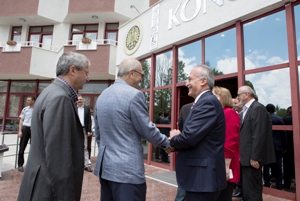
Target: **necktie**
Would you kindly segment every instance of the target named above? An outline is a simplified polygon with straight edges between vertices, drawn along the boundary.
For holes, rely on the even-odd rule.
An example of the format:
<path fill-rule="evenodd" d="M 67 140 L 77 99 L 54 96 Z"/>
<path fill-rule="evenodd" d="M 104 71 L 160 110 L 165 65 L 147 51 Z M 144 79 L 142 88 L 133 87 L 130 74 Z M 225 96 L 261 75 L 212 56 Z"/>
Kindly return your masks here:
<path fill-rule="evenodd" d="M 195 104 L 195 103 L 194 101 L 190 109 L 191 110 L 192 110 Z"/>

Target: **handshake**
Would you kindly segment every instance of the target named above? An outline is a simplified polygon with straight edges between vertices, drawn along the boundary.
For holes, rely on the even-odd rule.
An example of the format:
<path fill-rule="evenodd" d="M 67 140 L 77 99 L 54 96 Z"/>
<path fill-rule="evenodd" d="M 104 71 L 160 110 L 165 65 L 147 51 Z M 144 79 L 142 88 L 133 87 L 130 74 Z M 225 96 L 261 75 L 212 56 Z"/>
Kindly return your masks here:
<path fill-rule="evenodd" d="M 179 130 L 175 129 L 174 128 L 171 132 L 170 130 L 170 137 L 168 139 L 169 141 L 175 136 L 179 135 L 181 132 Z M 176 149 L 174 148 L 170 146 L 170 147 L 164 149 L 167 154 L 168 152 L 168 154 L 174 151 Z"/>

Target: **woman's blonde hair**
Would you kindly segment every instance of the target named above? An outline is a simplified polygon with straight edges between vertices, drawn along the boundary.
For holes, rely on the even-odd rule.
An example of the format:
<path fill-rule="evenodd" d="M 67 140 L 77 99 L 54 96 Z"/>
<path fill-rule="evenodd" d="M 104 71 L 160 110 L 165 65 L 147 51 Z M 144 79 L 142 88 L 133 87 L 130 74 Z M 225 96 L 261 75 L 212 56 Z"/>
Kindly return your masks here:
<path fill-rule="evenodd" d="M 218 86 L 214 87 L 212 91 L 214 91 L 212 92 L 220 97 L 220 101 L 223 107 L 231 107 L 231 108 L 233 107 L 233 103 L 231 94 L 229 90 L 223 87 L 216 87 Z"/>

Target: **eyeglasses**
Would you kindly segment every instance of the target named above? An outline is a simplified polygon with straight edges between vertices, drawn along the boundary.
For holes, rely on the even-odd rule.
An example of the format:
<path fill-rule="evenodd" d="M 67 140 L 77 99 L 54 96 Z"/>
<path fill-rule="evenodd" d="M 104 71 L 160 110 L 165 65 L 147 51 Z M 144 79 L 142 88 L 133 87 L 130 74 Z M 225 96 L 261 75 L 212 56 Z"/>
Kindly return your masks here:
<path fill-rule="evenodd" d="M 239 94 L 237 94 L 237 98 L 238 97 L 242 94 L 245 94 L 247 92 L 242 92 Z"/>
<path fill-rule="evenodd" d="M 135 72 L 141 75 L 142 79 L 143 79 L 145 75 L 142 73 L 136 70 L 132 70 Z"/>

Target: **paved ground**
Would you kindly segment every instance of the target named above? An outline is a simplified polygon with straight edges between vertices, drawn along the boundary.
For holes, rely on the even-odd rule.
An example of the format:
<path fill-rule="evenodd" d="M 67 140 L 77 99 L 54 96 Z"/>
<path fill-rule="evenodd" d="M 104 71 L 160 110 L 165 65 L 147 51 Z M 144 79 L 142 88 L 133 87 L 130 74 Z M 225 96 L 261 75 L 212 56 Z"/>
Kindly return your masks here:
<path fill-rule="evenodd" d="M 177 185 L 175 173 L 176 172 L 148 165 L 145 165 L 145 170 L 147 186 L 147 201 L 173 201 L 176 195 L 177 189 Z M 14 168 L 15 163 L 15 159 L 14 155 L 9 157 L 4 157 L 3 162 L 2 175 L 2 179 L 0 182 L 0 201 L 16 201 L 23 173 L 18 171 Z M 98 178 L 91 173 L 85 171 L 84 176 L 81 201 L 95 201 L 100 200 L 100 184 Z M 264 201 L 289 201 L 284 199 L 275 197 L 265 194 L 263 194 Z M 5 139 L 5 143 L 7 144 L 16 142 L 16 136 L 6 136 Z M 16 151 L 14 147 L 10 147 L 10 151 L 4 154 L 7 155 L 14 154 Z M 94 168 L 96 157 L 91 158 L 92 163 L 91 167 Z M 233 201 L 237 201 L 241 198 L 234 198 Z M 27 161 L 27 155 L 25 155 L 25 161 Z M 28 146 L 27 150 L 30 148 Z"/>

